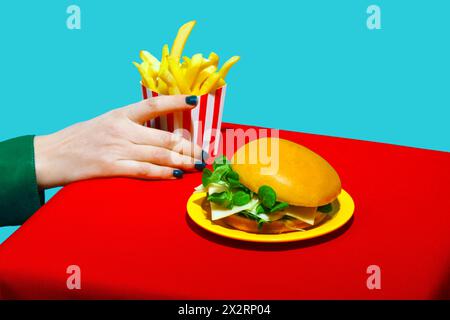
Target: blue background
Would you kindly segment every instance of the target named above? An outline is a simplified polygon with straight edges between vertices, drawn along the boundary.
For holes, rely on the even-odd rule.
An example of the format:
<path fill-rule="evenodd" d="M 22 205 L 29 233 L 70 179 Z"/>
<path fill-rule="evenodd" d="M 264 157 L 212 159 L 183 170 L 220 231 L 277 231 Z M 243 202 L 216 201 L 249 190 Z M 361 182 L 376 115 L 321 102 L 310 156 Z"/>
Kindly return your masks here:
<path fill-rule="evenodd" d="M 164 43 L 171 44 L 180 25 L 192 19 L 198 22 L 185 48 L 185 54 L 217 52 L 224 59 L 237 54 L 243 59 L 230 71 L 225 121 L 256 125 L 450 151 L 449 127 L 450 27 L 448 21 L 450 1 L 331 1 L 320 0 L 300 1 L 169 1 L 75 1 L 3 1 L 0 7 L 1 50 L 0 55 L 0 140 L 29 133 L 42 134 L 50 133 L 76 122 L 86 120 L 113 108 L 128 104 L 140 98 L 139 75 L 130 62 L 138 59 L 139 50 L 146 49 L 158 56 Z M 81 7 L 81 30 L 69 30 L 66 26 L 66 9 L 71 3 Z M 381 7 L 381 30 L 370 30 L 366 27 L 367 7 L 373 3 Z M 15 228 L 0 228 L 0 242 L 9 235 Z"/>

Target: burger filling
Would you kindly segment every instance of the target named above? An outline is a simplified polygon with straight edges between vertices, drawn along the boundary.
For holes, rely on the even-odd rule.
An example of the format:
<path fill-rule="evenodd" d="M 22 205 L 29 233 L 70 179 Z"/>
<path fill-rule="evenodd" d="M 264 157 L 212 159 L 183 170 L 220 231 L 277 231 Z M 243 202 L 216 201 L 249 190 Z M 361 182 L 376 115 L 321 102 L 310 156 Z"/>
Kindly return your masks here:
<path fill-rule="evenodd" d="M 231 215 L 237 214 L 257 222 L 260 228 L 266 223 L 279 220 L 286 221 L 286 226 L 293 220 L 300 220 L 312 226 L 318 212 L 330 214 L 332 210 L 331 204 L 319 207 L 308 207 L 294 206 L 290 205 L 286 202 L 278 201 L 275 190 L 269 186 L 264 185 L 259 188 L 258 193 L 253 192 L 240 183 L 238 173 L 233 171 L 226 157 L 224 156 L 215 160 L 213 164 L 213 171 L 205 168 L 202 175 L 202 184 L 195 188 L 196 192 L 207 192 L 207 199 L 210 203 L 211 209 L 211 220 L 217 220 L 222 219 Z"/>

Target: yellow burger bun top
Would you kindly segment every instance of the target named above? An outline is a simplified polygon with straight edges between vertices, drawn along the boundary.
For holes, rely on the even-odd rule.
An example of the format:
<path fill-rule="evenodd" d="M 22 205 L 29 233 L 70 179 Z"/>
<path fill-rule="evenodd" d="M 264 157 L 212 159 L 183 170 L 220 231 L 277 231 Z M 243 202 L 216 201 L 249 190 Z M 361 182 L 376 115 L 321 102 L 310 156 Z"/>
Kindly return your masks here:
<path fill-rule="evenodd" d="M 339 176 L 332 166 L 323 158 L 308 148 L 287 140 L 276 138 L 262 138 L 251 141 L 238 149 L 231 160 L 231 167 L 240 175 L 240 182 L 251 190 L 257 193 L 259 188 L 263 185 L 268 185 L 276 191 L 278 201 L 284 201 L 294 206 L 316 207 L 330 203 L 338 196 L 341 190 L 341 184 Z"/>

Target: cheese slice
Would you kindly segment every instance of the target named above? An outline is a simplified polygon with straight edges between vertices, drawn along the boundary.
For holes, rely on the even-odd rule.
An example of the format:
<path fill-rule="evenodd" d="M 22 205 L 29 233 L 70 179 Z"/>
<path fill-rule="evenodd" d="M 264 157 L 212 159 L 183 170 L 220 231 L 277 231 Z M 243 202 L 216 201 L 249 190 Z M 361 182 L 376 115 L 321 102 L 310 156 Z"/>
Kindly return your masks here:
<path fill-rule="evenodd" d="M 211 218 L 214 222 L 214 220 L 218 220 L 232 215 L 241 211 L 248 210 L 252 210 L 259 202 L 259 201 L 255 196 L 250 202 L 245 205 L 239 206 L 234 206 L 230 209 L 225 208 L 216 203 L 210 202 L 211 208 Z"/>
<path fill-rule="evenodd" d="M 202 185 L 204 184 L 201 184 L 193 189 L 195 190 L 194 193 L 198 193 L 205 192 L 206 190 L 204 186 Z"/>
<path fill-rule="evenodd" d="M 291 206 L 286 207 L 284 210 L 285 215 L 295 218 L 304 222 L 310 225 L 314 225 L 314 221 L 316 216 L 317 208 L 315 207 L 311 207 Z"/>

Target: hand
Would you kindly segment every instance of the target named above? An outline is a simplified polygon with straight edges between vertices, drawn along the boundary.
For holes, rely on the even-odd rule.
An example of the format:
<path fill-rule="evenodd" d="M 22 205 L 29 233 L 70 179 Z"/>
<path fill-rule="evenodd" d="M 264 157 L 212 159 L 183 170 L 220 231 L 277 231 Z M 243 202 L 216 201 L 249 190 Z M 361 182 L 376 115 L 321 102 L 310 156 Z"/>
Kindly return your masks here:
<path fill-rule="evenodd" d="M 197 103 L 197 97 L 179 96 L 163 96 L 152 98 L 124 107 L 109 112 L 91 120 L 77 124 L 50 135 L 35 137 L 35 156 L 36 176 L 39 187 L 44 189 L 67 184 L 75 181 L 93 178 L 120 176 L 147 179 L 171 179 L 180 178 L 184 171 L 199 170 L 203 169 L 204 165 L 201 148 L 178 135 L 164 131 L 142 126 L 144 122 L 163 114 L 192 109 Z"/>

